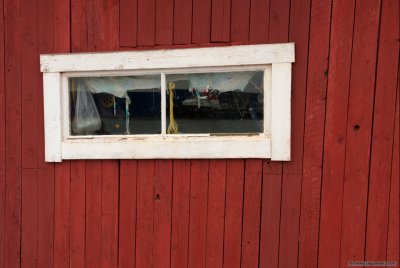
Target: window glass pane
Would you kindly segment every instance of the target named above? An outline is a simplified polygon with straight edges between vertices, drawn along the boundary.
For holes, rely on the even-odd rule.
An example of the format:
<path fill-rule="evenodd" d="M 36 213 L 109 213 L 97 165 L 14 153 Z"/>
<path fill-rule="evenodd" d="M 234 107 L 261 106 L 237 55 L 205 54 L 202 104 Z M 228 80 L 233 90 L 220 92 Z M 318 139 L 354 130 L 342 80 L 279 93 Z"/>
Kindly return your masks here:
<path fill-rule="evenodd" d="M 161 82 L 160 75 L 142 75 L 140 76 L 98 77 L 89 77 L 69 78 L 70 108 L 71 135 L 107 135 L 140 134 L 161 134 L 161 99 L 160 88 Z"/>
<path fill-rule="evenodd" d="M 212 133 L 216 134 L 255 133 L 263 133 L 263 71 L 246 71 L 244 72 L 225 72 L 190 74 L 172 74 L 166 76 L 167 100 L 167 133 Z M 169 88 L 174 88 L 171 96 Z"/>

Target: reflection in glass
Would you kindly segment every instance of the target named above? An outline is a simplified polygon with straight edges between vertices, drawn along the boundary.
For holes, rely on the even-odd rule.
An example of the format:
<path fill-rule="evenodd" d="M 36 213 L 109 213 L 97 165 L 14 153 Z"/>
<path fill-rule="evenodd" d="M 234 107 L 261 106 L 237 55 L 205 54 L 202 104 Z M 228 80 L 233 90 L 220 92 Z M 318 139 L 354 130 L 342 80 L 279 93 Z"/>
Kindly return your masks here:
<path fill-rule="evenodd" d="M 160 88 L 161 82 L 160 75 L 143 75 L 141 76 L 97 77 L 89 77 L 69 78 L 70 109 L 71 135 L 110 135 L 133 134 L 161 134 L 161 97 Z"/>
<path fill-rule="evenodd" d="M 170 123 L 171 115 L 176 122 L 178 130 L 169 134 L 182 133 L 211 133 L 216 134 L 239 133 L 243 134 L 248 133 L 263 133 L 263 71 L 246 71 L 244 72 L 228 72 L 212 73 L 190 74 L 172 74 L 166 76 L 167 100 L 167 127 Z"/>

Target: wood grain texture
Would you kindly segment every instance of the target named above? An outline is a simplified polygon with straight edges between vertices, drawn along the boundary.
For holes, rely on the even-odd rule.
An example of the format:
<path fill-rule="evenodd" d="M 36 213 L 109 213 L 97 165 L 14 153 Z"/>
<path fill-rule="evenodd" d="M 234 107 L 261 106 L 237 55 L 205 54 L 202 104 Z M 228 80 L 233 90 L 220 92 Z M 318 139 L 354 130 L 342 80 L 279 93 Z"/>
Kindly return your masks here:
<path fill-rule="evenodd" d="M 302 174 L 303 170 L 304 136 L 304 128 L 307 86 L 307 79 L 309 56 L 310 18 L 311 6 L 311 0 L 302 0 L 300 1 L 291 1 L 290 16 L 289 41 L 295 43 L 296 49 L 296 61 L 292 66 L 292 79 L 291 112 L 291 120 L 292 124 L 291 129 L 291 161 L 283 164 L 283 174 Z"/>
<path fill-rule="evenodd" d="M 312 5 L 311 11 L 310 28 L 309 60 L 308 64 L 307 90 L 305 120 L 304 141 L 303 172 L 301 191 L 300 240 L 299 247 L 299 267 L 317 267 L 320 203 L 322 173 L 323 153 L 324 132 L 326 101 L 327 79 L 326 72 L 328 68 L 328 64 L 331 17 L 331 0 L 326 1 L 320 1 Z"/>
<path fill-rule="evenodd" d="M 173 160 L 173 188 L 171 234 L 171 267 L 187 267 L 188 262 L 189 234 L 189 220 L 190 198 L 190 183 L 191 165 L 190 160 Z"/>
<path fill-rule="evenodd" d="M 155 41 L 155 16 L 156 12 L 155 7 L 156 7 L 155 0 L 138 0 L 138 12 L 137 16 L 138 20 L 137 25 L 137 46 L 153 46 Z"/>
<path fill-rule="evenodd" d="M 347 129 L 346 155 L 344 181 L 342 228 L 341 247 L 341 257 L 340 266 L 343 267 L 347 266 L 348 261 L 364 259 L 366 222 L 368 187 L 368 182 L 370 162 L 370 148 L 372 133 L 372 127 L 374 92 L 376 67 L 376 60 L 378 33 L 380 14 L 380 1 L 363 1 L 356 4 L 354 30 L 350 86 L 349 105 Z"/>
<path fill-rule="evenodd" d="M 119 190 L 119 161 L 111 161 L 107 160 L 102 162 L 102 177 L 101 186 L 102 190 L 101 209 L 101 267 L 117 267 L 118 259 L 118 220 L 119 206 L 118 202 Z"/>
<path fill-rule="evenodd" d="M 6 52 L 4 56 L 5 72 L 5 120 L 6 124 L 5 147 L 6 160 L 5 171 L 5 211 L 4 215 L 5 221 L 5 226 L 4 230 L 5 236 L 5 254 L 5 267 L 19 267 L 21 259 L 21 160 L 21 122 L 22 124 L 21 115 L 22 110 L 21 99 L 21 74 L 21 23 L 20 19 L 21 1 L 4 1 L 4 15 L 7 19 L 4 22 L 4 48 Z"/>
<path fill-rule="evenodd" d="M 5 148 L 6 140 L 6 110 L 3 108 L 0 111 L 0 215 L 5 215 L 5 197 L 6 189 L 5 185 L 6 169 L 6 152 Z M 0 62 L 0 106 L 5 107 L 5 97 L 6 93 L 5 88 L 5 74 L 4 49 L 5 45 L 4 40 L 4 1 L 2 0 L 0 2 L 0 59 L 2 59 Z M 0 218 L 0 265 L 5 265 L 5 217 Z"/>
<path fill-rule="evenodd" d="M 192 23 L 192 30 L 191 39 L 192 43 L 197 44 L 205 44 L 210 43 L 211 39 L 211 0 L 193 0 Z"/>
<path fill-rule="evenodd" d="M 243 215 L 242 248 L 242 252 L 241 267 L 257 267 L 259 263 L 259 248 L 260 236 L 259 238 L 260 226 L 261 190 L 262 188 L 262 161 L 257 159 L 253 160 L 245 160 L 245 171 L 244 192 Z"/>
<path fill-rule="evenodd" d="M 156 4 L 156 14 L 155 18 L 156 22 L 155 31 L 155 45 L 172 45 L 173 41 L 173 34 L 174 26 L 173 28 L 174 16 L 174 0 L 158 0 Z"/>
<path fill-rule="evenodd" d="M 136 233 L 136 267 L 151 267 L 154 262 L 153 257 L 153 239 L 154 217 L 154 179 L 155 165 L 154 160 L 140 160 L 138 163 L 137 186 L 137 210 Z"/>
<path fill-rule="evenodd" d="M 85 161 L 71 161 L 70 188 L 70 251 L 70 267 L 83 267 L 85 264 L 85 218 L 86 214 L 85 205 L 86 181 L 86 165 Z"/>
<path fill-rule="evenodd" d="M 270 6 L 271 0 L 251 0 L 250 9 L 250 19 L 249 38 L 252 42 L 257 43 L 264 43 L 268 42 L 269 34 L 270 12 Z M 233 39 L 233 34 L 232 37 Z"/>
<path fill-rule="evenodd" d="M 174 44 L 190 44 L 192 37 L 192 16 L 193 12 L 192 10 L 193 4 L 192 0 L 174 0 Z M 207 16 L 205 19 L 207 24 Z"/>
<path fill-rule="evenodd" d="M 55 34 L 55 24 L 54 15 L 55 11 L 54 6 L 54 0 L 43 0 L 37 2 L 37 9 L 38 15 L 37 19 L 38 23 L 38 36 L 37 40 L 38 44 L 38 54 L 51 53 L 55 53 L 55 40 L 54 42 Z M 36 93 L 38 97 L 38 108 L 37 112 L 39 120 L 38 121 L 38 125 L 36 128 L 38 133 L 38 137 L 37 141 L 38 145 L 38 167 L 43 169 L 52 170 L 54 171 L 54 164 L 45 162 L 45 138 L 44 131 L 45 127 L 43 117 L 44 119 L 43 88 L 43 78 L 42 74 L 38 72 L 37 74 L 38 78 L 37 77 L 38 84 Z"/>
<path fill-rule="evenodd" d="M 251 1 L 231 0 L 230 29 L 230 42 L 247 42 L 249 39 L 249 32 L 251 31 L 250 26 L 250 11 Z M 263 14 L 263 15 L 265 19 L 265 14 Z"/>
<path fill-rule="evenodd" d="M 88 32 L 87 9 L 87 0 L 71 0 L 71 52 L 82 52 L 88 50 Z M 122 19 L 123 14 L 120 15 L 121 19 Z M 120 4 L 122 5 L 123 0 Z M 125 9 L 128 10 L 130 9 Z"/>
<path fill-rule="evenodd" d="M 137 161 L 132 161 L 120 160 L 120 187 L 119 202 L 120 206 L 119 213 L 119 245 L 118 249 L 119 257 L 118 263 L 119 267 L 134 267 L 135 263 L 135 256 L 136 250 L 135 246 L 136 234 L 136 220 L 137 216 L 136 212 L 137 180 Z"/>
<path fill-rule="evenodd" d="M 227 160 L 226 167 L 226 188 L 225 211 L 224 243 L 224 257 L 223 268 L 237 268 L 241 267 L 242 232 L 243 203 L 244 181 L 244 171 L 245 160 Z"/>
<path fill-rule="evenodd" d="M 188 267 L 198 268 L 205 267 L 206 263 L 207 233 L 207 205 L 208 197 L 209 175 L 209 160 L 191 160 L 190 181 L 190 208 L 189 231 L 188 261 Z"/>
<path fill-rule="evenodd" d="M 70 35 L 71 30 L 70 25 L 70 20 L 71 16 L 70 11 L 70 0 L 58 0 L 54 2 L 54 41 L 56 52 L 62 53 L 70 52 L 70 42 L 71 44 Z"/>
<path fill-rule="evenodd" d="M 37 17 L 37 1 L 22 1 L 21 10 L 21 61 L 21 73 L 22 103 L 25 103 L 22 107 L 22 146 L 22 167 L 27 168 L 37 168 L 38 144 L 37 145 L 38 136 L 37 127 L 39 119 L 37 111 L 38 109 L 38 98 L 37 94 L 38 78 L 37 74 L 39 62 L 37 57 L 38 51 L 37 30 L 38 32 Z"/>
<path fill-rule="evenodd" d="M 22 224 L 21 229 L 21 262 L 20 267 L 36 267 L 37 261 L 38 229 L 38 175 L 37 170 L 33 169 L 22 169 L 22 213 L 21 218 Z"/>
<path fill-rule="evenodd" d="M 210 160 L 209 169 L 208 201 L 207 216 L 207 231 L 206 254 L 206 267 L 223 267 L 224 238 L 224 223 L 225 213 L 226 187 L 227 165 L 226 160 Z"/>
<path fill-rule="evenodd" d="M 212 0 L 211 26 L 211 42 L 229 42 L 230 40 L 231 5 L 231 0 Z"/>
<path fill-rule="evenodd" d="M 102 183 L 102 161 L 86 161 L 86 219 L 85 252 L 86 252 L 85 265 L 87 267 L 101 267 L 101 224 L 102 222 L 101 217 Z"/>
<path fill-rule="evenodd" d="M 133 47 L 137 45 L 138 21 L 138 0 L 119 0 L 119 38 L 120 46 Z"/>
<path fill-rule="evenodd" d="M 344 168 L 345 158 L 347 125 L 348 103 L 353 33 L 355 1 L 334 1 L 332 8 L 332 17 L 328 80 L 326 114 L 325 125 L 323 171 L 321 202 L 320 231 L 319 238 L 319 257 L 318 262 L 321 267 L 338 267 L 340 260 L 340 247 L 342 220 L 342 209 Z"/>
<path fill-rule="evenodd" d="M 393 57 L 393 52 L 399 49 L 399 13 L 395 10 L 399 10 L 399 1 L 383 1 L 381 8 L 381 18 L 380 23 L 376 81 L 375 90 L 375 95 L 373 115 L 373 122 L 370 167 L 366 235 L 366 242 L 365 259 L 369 260 L 376 259 L 386 259 L 386 254 L 387 236 L 389 225 L 388 219 L 389 215 L 390 183 L 390 178 L 392 170 L 391 163 L 393 152 L 393 138 L 395 125 L 396 99 L 396 91 L 399 57 Z"/>
<path fill-rule="evenodd" d="M 55 202 L 54 204 L 55 196 L 54 188 L 55 186 L 54 173 L 54 169 L 38 169 L 38 187 L 37 185 L 38 193 L 38 217 L 37 221 L 38 231 L 38 240 L 37 267 L 54 267 L 54 224 Z"/>
<path fill-rule="evenodd" d="M 154 190 L 154 211 L 153 244 L 153 253 L 154 267 L 170 267 L 171 241 L 172 207 L 172 160 L 155 160 L 155 167 Z"/>
<path fill-rule="evenodd" d="M 399 262 L 400 258 L 400 253 L 399 238 L 398 240 L 400 227 L 399 204 L 400 189 L 399 185 L 400 181 L 400 164 L 399 166 L 400 158 L 400 141 L 399 143 L 400 135 L 400 117 L 399 113 L 400 99 L 400 77 L 398 72 L 396 107 L 395 125 L 394 134 L 393 150 L 392 163 L 390 191 L 390 197 L 389 214 L 387 246 L 386 260 L 390 261 L 394 260 Z"/>
<path fill-rule="evenodd" d="M 280 212 L 281 204 L 281 192 L 276 193 L 276 189 L 280 190 L 282 181 L 282 174 L 270 174 L 264 173 L 262 180 L 261 220 L 260 235 L 260 251 L 259 264 L 260 268 L 265 268 L 269 267 L 273 268 L 277 268 L 279 264 L 279 250 L 280 230 L 281 210 Z"/>
<path fill-rule="evenodd" d="M 54 196 L 55 200 L 54 209 L 54 267 L 66 267 L 70 266 L 70 194 L 70 161 L 66 161 L 55 166 L 55 177 Z"/>

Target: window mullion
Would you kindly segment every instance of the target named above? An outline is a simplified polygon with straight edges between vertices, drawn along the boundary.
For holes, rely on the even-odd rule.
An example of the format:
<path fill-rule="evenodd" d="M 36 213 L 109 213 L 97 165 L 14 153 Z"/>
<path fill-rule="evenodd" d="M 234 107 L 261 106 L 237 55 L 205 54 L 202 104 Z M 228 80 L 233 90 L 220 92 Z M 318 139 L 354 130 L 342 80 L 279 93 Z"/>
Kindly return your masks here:
<path fill-rule="evenodd" d="M 164 137 L 166 134 L 166 77 L 165 73 L 161 73 L 161 133 Z"/>

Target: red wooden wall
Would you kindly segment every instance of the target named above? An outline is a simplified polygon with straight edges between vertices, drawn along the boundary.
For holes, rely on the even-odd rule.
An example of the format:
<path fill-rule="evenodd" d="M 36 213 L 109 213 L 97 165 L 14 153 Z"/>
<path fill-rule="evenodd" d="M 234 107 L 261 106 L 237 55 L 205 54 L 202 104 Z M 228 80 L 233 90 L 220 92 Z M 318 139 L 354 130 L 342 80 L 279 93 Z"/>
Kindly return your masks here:
<path fill-rule="evenodd" d="M 0 0 L 0 267 L 209 267 L 251 267 L 346 267 L 349 260 L 380 260 L 399 261 L 399 0 L 87 0 Z M 60 164 L 44 163 L 44 152 L 42 86 L 38 55 L 44 53 L 101 51 L 259 43 L 289 42 L 296 42 L 296 62 L 293 67 L 292 130 L 292 162 L 285 163 L 262 160 L 211 160 L 65 161 Z"/>

